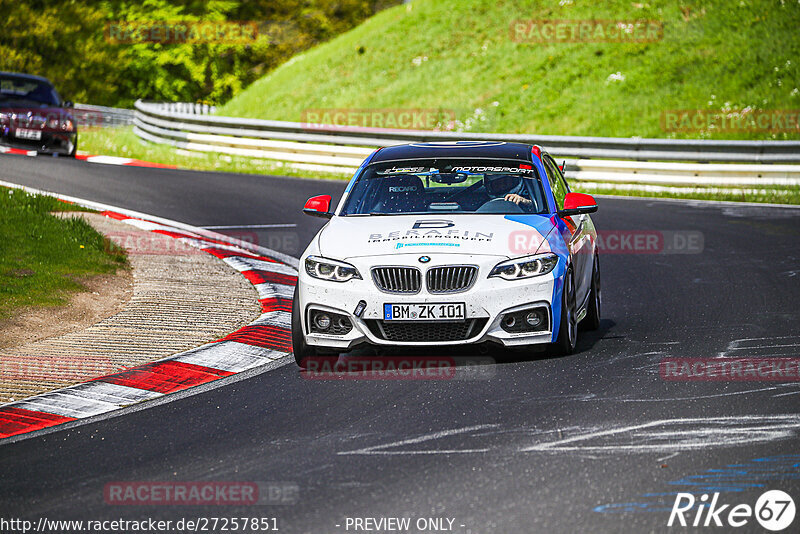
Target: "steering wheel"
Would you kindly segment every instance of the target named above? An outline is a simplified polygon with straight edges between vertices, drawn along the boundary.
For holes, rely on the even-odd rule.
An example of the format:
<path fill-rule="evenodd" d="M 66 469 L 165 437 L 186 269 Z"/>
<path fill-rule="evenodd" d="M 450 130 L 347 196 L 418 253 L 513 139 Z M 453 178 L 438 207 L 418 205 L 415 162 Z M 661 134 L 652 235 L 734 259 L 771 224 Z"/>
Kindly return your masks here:
<path fill-rule="evenodd" d="M 506 200 L 503 198 L 495 198 L 485 203 L 475 211 L 485 213 L 525 213 L 523 209 L 517 204 L 511 201 Z M 510 206 L 501 205 L 500 203 L 510 204 Z"/>

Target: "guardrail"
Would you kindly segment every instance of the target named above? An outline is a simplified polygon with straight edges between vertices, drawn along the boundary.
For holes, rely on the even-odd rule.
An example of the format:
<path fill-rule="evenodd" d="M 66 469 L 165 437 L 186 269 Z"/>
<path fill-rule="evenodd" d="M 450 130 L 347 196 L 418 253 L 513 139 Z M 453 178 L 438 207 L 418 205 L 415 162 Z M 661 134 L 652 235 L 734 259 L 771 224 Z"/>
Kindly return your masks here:
<path fill-rule="evenodd" d="M 74 117 L 79 126 L 86 127 L 94 127 L 123 126 L 132 124 L 134 117 L 134 109 L 115 108 L 76 103 L 71 111 Z"/>
<path fill-rule="evenodd" d="M 570 158 L 565 170 L 574 178 L 607 182 L 676 183 L 727 185 L 759 184 L 800 185 L 800 165 L 762 165 L 766 163 L 800 163 L 800 141 L 728 141 L 542 136 L 510 134 L 490 134 L 357 128 L 278 121 L 213 116 L 213 107 L 181 103 L 161 104 L 136 101 L 133 121 L 135 133 L 145 140 L 188 150 L 252 157 L 286 162 L 297 168 L 351 173 L 375 148 L 409 142 L 436 142 L 460 140 L 490 140 L 536 144 L 543 146 L 558 158 Z M 732 166 L 731 162 L 749 164 Z M 588 158 L 608 158 L 612 161 Z M 727 162 L 712 165 L 708 162 Z"/>

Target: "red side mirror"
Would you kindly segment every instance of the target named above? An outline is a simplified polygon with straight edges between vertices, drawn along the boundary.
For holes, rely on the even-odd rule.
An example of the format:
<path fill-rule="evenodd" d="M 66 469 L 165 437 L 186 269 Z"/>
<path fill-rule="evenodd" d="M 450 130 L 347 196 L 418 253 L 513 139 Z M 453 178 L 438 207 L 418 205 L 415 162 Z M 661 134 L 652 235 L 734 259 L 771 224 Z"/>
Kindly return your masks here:
<path fill-rule="evenodd" d="M 597 211 L 598 207 L 596 201 L 591 195 L 579 193 L 568 193 L 565 197 L 563 210 L 559 210 L 559 216 L 567 216 L 592 213 Z"/>
<path fill-rule="evenodd" d="M 331 195 L 320 195 L 308 199 L 305 204 L 303 211 L 308 215 L 327 218 L 331 218 L 333 215 L 330 211 Z"/>

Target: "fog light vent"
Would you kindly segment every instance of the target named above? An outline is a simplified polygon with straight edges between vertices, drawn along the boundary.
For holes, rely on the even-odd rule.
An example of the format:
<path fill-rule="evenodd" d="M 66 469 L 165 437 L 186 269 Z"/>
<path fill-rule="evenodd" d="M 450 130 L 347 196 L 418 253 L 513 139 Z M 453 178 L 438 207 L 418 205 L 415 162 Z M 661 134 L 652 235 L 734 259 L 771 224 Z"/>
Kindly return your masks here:
<path fill-rule="evenodd" d="M 547 331 L 549 327 L 548 314 L 547 309 L 543 307 L 539 307 L 531 309 L 523 310 L 504 314 L 500 322 L 501 328 L 505 331 L 511 333 Z"/>
<path fill-rule="evenodd" d="M 345 335 L 351 331 L 353 327 L 351 320 L 346 315 L 320 310 L 311 310 L 310 315 L 310 329 L 312 333 L 321 333 L 340 336 Z"/>

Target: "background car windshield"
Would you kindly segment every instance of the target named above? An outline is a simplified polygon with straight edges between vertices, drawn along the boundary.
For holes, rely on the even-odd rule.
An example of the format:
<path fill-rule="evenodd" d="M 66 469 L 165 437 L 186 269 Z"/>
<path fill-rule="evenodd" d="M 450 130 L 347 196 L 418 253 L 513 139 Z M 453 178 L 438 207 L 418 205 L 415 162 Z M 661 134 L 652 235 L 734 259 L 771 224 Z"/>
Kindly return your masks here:
<path fill-rule="evenodd" d="M 341 212 L 342 216 L 361 215 L 440 213 L 486 213 L 509 214 L 544 213 L 548 211 L 539 176 L 529 162 L 470 159 L 466 160 L 412 160 L 404 162 L 385 162 L 367 167 L 357 179 Z"/>
<path fill-rule="evenodd" d="M 49 84 L 37 80 L 14 77 L 0 77 L 0 105 L 5 104 L 12 104 L 34 106 L 60 106 L 60 99 L 54 88 Z"/>

